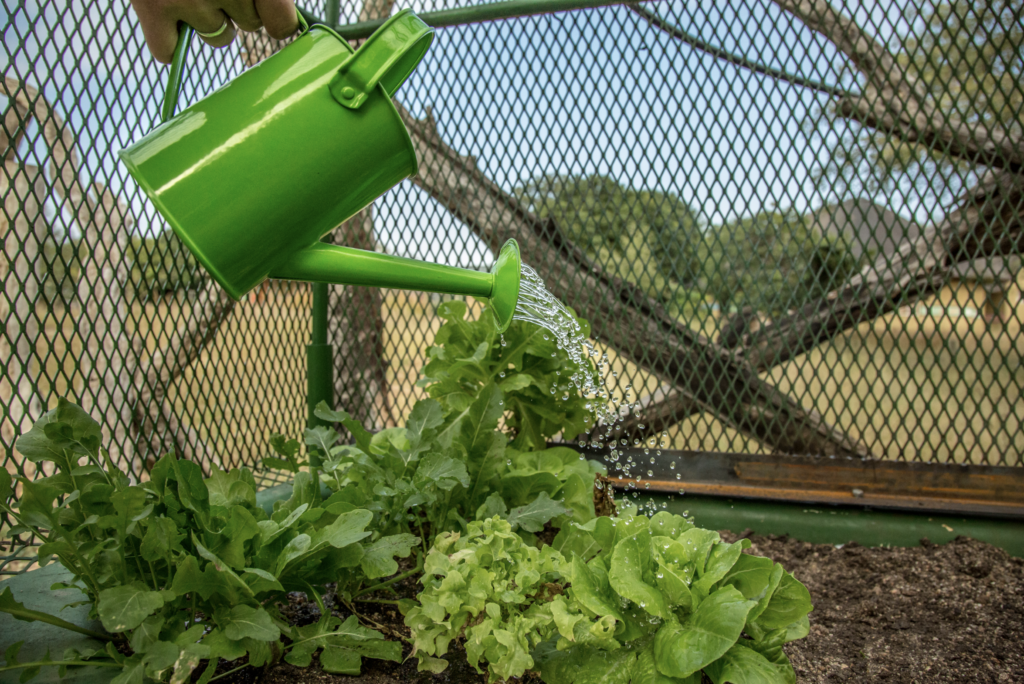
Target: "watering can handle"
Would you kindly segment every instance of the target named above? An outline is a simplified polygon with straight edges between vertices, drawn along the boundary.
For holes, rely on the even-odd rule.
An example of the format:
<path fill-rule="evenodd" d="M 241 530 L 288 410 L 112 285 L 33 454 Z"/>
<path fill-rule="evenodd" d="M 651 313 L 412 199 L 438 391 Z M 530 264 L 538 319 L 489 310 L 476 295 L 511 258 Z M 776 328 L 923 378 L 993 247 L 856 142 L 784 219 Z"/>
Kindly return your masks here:
<path fill-rule="evenodd" d="M 179 27 L 179 34 L 170 69 L 161 112 L 161 122 L 166 122 L 174 116 L 177 107 L 185 60 L 187 56 L 194 30 L 191 26 L 181 23 Z M 308 31 L 309 26 L 305 18 L 301 13 L 297 11 L 297 17 L 302 32 Z"/>
<path fill-rule="evenodd" d="M 393 95 L 420 62 L 433 40 L 434 30 L 409 9 L 405 9 L 393 16 L 366 40 L 342 65 L 329 86 L 334 99 L 343 106 L 350 109 L 359 109 L 378 85 L 382 86 L 389 96 Z"/>

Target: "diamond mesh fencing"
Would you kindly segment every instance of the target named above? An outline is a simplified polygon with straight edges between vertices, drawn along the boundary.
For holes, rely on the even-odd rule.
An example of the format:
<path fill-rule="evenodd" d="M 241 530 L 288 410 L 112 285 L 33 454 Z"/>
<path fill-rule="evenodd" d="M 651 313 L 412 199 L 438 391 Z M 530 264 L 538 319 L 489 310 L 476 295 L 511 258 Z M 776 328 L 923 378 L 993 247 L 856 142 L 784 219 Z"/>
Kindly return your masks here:
<path fill-rule="evenodd" d="M 431 51 L 394 98 L 421 160 L 419 172 L 335 231 L 332 242 L 473 269 L 488 269 L 503 241 L 514 236 L 551 290 L 590 322 L 611 370 L 606 381 L 624 416 L 622 435 L 667 449 L 754 454 L 819 454 L 930 463 L 1021 467 L 1024 450 L 1020 259 L 1024 208 L 1024 2 L 827 4 L 781 1 L 730 3 L 645 2 L 439 28 Z M 0 336 L 3 459 L 10 473 L 37 475 L 14 448 L 15 438 L 62 395 L 82 405 L 103 423 L 113 459 L 141 478 L 154 458 L 171 450 L 205 464 L 256 466 L 271 433 L 299 435 L 305 420 L 305 347 L 311 332 L 311 287 L 271 280 L 236 304 L 195 263 L 118 161 L 116 152 L 156 126 L 166 73 L 149 55 L 128 3 L 5 2 L 1 146 L 4 150 Z M 414 385 L 435 330 L 439 295 L 331 285 L 328 340 L 334 345 L 336 403 L 375 429 L 401 423 L 422 390 Z M 243 34 L 223 51 L 193 45 L 181 101 L 194 102 L 282 47 L 264 34 Z M 341 25 L 390 16 L 403 2 L 343 0 L 338 10 Z M 13 571 L 26 550 L 5 547 L 0 574 Z M 409 5 L 420 13 L 470 5 L 443 0 Z M 331 14 L 321 1 L 303 7 L 316 16 Z"/>

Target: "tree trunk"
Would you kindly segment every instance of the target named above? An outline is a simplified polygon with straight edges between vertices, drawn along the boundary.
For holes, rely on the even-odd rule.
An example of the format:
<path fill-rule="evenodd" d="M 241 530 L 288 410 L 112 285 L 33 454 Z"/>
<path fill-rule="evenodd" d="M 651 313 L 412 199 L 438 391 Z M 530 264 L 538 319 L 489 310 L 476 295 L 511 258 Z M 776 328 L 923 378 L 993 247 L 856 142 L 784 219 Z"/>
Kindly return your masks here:
<path fill-rule="evenodd" d="M 480 172 L 471 158 L 459 156 L 442 141 L 430 114 L 424 122 L 413 119 L 403 108 L 399 108 L 417 150 L 421 170 L 414 181 L 470 228 L 496 253 L 504 241 L 512 236 L 519 241 L 524 261 L 536 269 L 553 293 L 590 321 L 595 336 L 635 363 L 650 370 L 679 389 L 680 394 L 742 432 L 770 446 L 774 451 L 789 453 L 822 453 L 862 457 L 871 455 L 866 446 L 824 422 L 817 413 L 805 409 L 758 378 L 754 372 L 730 358 L 729 354 L 676 322 L 635 286 L 604 274 L 550 222 L 537 219 Z"/>

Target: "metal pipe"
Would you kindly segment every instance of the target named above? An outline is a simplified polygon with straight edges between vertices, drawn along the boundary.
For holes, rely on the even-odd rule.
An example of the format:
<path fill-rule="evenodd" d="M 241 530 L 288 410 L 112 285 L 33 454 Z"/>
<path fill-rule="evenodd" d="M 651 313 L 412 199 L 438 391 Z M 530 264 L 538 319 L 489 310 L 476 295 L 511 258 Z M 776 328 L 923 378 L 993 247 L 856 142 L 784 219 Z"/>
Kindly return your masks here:
<path fill-rule="evenodd" d="M 436 28 L 477 23 L 552 13 L 627 4 L 619 0 L 510 0 L 508 1 L 422 13 L 418 15 L 426 24 Z M 335 26 L 328 20 L 322 21 L 304 10 L 300 10 L 310 23 L 323 23 L 334 27 L 337 33 L 347 40 L 366 38 L 376 31 L 388 18 L 383 18 L 340 26 Z M 655 2 L 659 0 L 642 0 L 648 2 Z"/>
<path fill-rule="evenodd" d="M 329 408 L 333 408 L 333 346 L 327 342 L 328 304 L 328 284 L 315 282 L 312 286 L 313 293 L 311 342 L 307 346 L 307 426 L 311 428 L 327 424 L 315 416 L 314 412 L 319 402 L 325 402 Z M 319 466 L 321 455 L 314 449 L 309 452 L 310 467 L 314 471 Z"/>
<path fill-rule="evenodd" d="M 316 406 L 321 402 L 325 402 L 329 408 L 334 408 L 333 347 L 327 340 L 329 290 L 327 283 L 313 283 L 312 322 L 311 342 L 307 347 L 307 427 L 312 428 L 327 423 L 315 416 Z M 322 456 L 317 449 L 310 449 L 308 455 L 310 470 L 313 475 L 315 485 L 319 486 L 318 469 L 322 462 Z M 328 21 L 338 22 L 340 8 L 340 0 L 328 0 L 326 8 Z"/>

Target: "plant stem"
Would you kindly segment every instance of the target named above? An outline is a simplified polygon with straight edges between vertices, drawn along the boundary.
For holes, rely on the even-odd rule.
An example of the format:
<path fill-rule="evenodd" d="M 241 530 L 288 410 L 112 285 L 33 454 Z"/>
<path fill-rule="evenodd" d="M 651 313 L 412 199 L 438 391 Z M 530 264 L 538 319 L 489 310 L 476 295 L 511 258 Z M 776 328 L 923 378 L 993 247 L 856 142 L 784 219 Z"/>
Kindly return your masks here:
<path fill-rule="evenodd" d="M 58 660 L 60 661 L 40 661 L 28 663 L 19 663 L 15 665 L 0 666 L 0 672 L 9 671 L 19 669 L 32 668 L 46 666 L 89 666 L 104 667 L 123 668 L 122 664 L 105 661 Z"/>
<path fill-rule="evenodd" d="M 98 596 L 100 589 L 100 584 L 96 579 L 91 570 L 88 563 L 80 555 L 77 547 L 66 530 L 58 525 L 58 529 L 78 560 L 81 568 L 92 583 L 94 593 Z M 125 574 L 125 584 L 128 584 L 127 577 Z"/>
<path fill-rule="evenodd" d="M 360 602 L 380 604 L 398 606 L 400 601 L 377 599 L 370 599 L 352 599 L 356 602 Z"/>
<path fill-rule="evenodd" d="M 388 580 L 362 590 L 354 595 L 352 599 L 377 591 L 409 577 L 422 571 L 424 560 L 423 556 L 417 553 L 418 559 L 416 567 L 410 570 L 400 574 Z"/>
<path fill-rule="evenodd" d="M 321 597 L 318 592 L 314 589 L 310 583 L 303 581 L 308 591 L 313 597 L 318 607 L 322 618 L 329 614 Z"/>
<path fill-rule="evenodd" d="M 228 671 L 220 674 L 213 677 L 209 680 L 211 682 L 222 678 L 232 674 L 246 668 L 251 666 L 247 663 Z"/>

